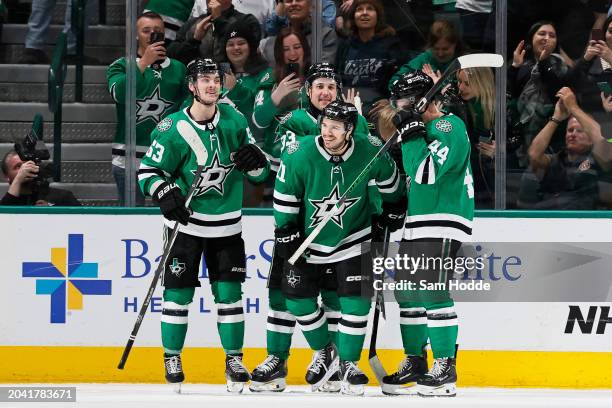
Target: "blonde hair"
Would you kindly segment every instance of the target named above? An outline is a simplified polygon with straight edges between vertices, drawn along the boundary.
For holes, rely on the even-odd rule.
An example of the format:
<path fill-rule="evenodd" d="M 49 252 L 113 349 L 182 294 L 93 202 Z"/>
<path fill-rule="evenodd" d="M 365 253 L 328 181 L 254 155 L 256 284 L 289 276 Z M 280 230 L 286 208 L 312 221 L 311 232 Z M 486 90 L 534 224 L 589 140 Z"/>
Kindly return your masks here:
<path fill-rule="evenodd" d="M 494 127 L 495 113 L 495 86 L 493 73 L 491 69 L 487 67 L 479 67 L 475 68 L 469 68 L 458 71 L 457 76 L 462 71 L 466 73 L 468 80 L 477 100 L 480 104 L 482 108 L 484 117 L 484 124 L 486 128 L 490 129 Z M 472 112 L 473 120 L 476 113 Z"/>

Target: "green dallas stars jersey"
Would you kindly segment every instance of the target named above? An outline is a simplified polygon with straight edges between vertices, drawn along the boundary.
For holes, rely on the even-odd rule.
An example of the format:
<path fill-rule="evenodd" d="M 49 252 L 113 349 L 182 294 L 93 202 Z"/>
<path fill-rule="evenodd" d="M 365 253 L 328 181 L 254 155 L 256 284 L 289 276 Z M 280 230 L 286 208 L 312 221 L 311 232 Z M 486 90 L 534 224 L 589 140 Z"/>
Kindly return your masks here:
<path fill-rule="evenodd" d="M 157 124 L 169 114 L 177 111 L 185 97 L 189 94 L 185 78 L 186 68 L 181 62 L 166 57 L 159 71 L 154 70 L 148 66 L 143 73 L 135 66 L 137 83 L 136 88 L 136 144 L 137 158 L 142 158 L 151 142 L 150 135 Z M 111 64 L 107 70 L 107 79 L 109 92 L 116 103 L 117 123 L 113 145 L 113 164 L 120 167 L 124 167 L 125 146 L 125 110 L 126 58 L 120 58 Z"/>
<path fill-rule="evenodd" d="M 276 84 L 272 75 L 264 76 L 260 81 L 255 99 L 252 118 L 252 122 L 255 126 L 257 132 L 263 134 L 263 144 L 262 149 L 270 161 L 272 171 L 278 171 L 279 159 L 281 151 L 281 143 L 275 143 L 275 132 L 280 120 L 284 114 L 295 109 L 301 109 L 307 107 L 309 102 L 305 87 L 302 87 L 297 95 L 291 95 L 283 99 L 281 105 L 277 107 L 272 101 L 271 96 Z"/>
<path fill-rule="evenodd" d="M 255 98 L 260 83 L 267 80 L 272 74 L 272 68 L 267 68 L 254 75 L 244 75 L 239 78 L 235 86 L 224 94 L 224 96 L 231 100 L 239 111 L 248 119 L 250 127 L 252 124 L 252 116 Z"/>
<path fill-rule="evenodd" d="M 402 144 L 403 165 L 409 179 L 408 208 L 404 238 L 409 240 L 424 238 L 446 238 L 466 242 L 471 238 L 474 209 L 474 192 L 470 161 L 470 143 L 464 123 L 459 117 L 451 114 L 436 119 L 426 124 L 427 138 L 418 138 Z"/>
<path fill-rule="evenodd" d="M 178 31 L 181 26 L 188 20 L 193 8 L 195 0 L 148 0 L 145 11 L 152 11 L 161 15 L 166 25 L 170 25 L 174 31 Z M 169 38 L 170 40 L 174 40 L 176 38 Z"/>
<path fill-rule="evenodd" d="M 361 172 L 368 160 L 374 156 L 383 144 L 376 138 L 357 134 L 352 140 L 351 145 L 339 161 L 339 156 L 330 156 L 322 146 L 322 136 L 301 139 L 287 146 L 276 177 L 274 195 L 274 216 L 277 227 L 297 226 L 303 229 L 307 237 Z M 361 253 L 360 244 L 369 240 L 371 234 L 370 185 L 376 185 L 383 199 L 387 201 L 397 201 L 405 194 L 398 170 L 393 160 L 386 153 L 375 164 L 366 178 L 355 188 L 338 213 L 327 224 L 309 247 L 310 254 L 307 262 L 315 264 L 326 264 L 354 257 Z"/>
<path fill-rule="evenodd" d="M 243 198 L 243 185 L 245 176 L 256 183 L 262 182 L 269 176 L 269 163 L 265 168 L 252 171 L 246 176 L 236 169 L 229 156 L 243 145 L 254 142 L 244 116 L 228 104 L 217 104 L 217 111 L 213 119 L 205 124 L 199 124 L 193 121 L 185 109 L 169 116 L 161 122 L 152 133 L 152 143 L 141 163 L 138 175 L 140 188 L 145 195 L 152 195 L 163 181 L 175 181 L 185 196 L 193 180 L 197 164 L 195 155 L 176 128 L 176 124 L 182 120 L 187 121 L 198 133 L 208 153 L 207 163 L 203 171 L 203 179 L 197 189 L 190 206 L 193 212 L 188 225 L 180 228 L 186 234 L 204 237 L 223 237 L 241 233 L 241 213 Z M 173 227 L 174 222 L 164 219 L 166 226 Z"/>

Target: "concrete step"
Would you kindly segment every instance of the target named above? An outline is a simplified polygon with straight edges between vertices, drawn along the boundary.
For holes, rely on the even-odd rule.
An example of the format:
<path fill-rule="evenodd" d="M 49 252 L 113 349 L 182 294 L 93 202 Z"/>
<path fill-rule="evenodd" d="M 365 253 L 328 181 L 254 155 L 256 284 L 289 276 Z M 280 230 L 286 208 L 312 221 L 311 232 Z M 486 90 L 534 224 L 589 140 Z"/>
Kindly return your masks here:
<path fill-rule="evenodd" d="M 105 46 L 124 47 L 125 43 L 125 28 L 120 26 L 90 26 L 85 34 L 85 46 Z M 24 44 L 28 28 L 27 24 L 4 24 L 2 31 L 2 43 L 7 45 L 10 44 Z M 48 30 L 44 39 L 45 44 L 54 45 L 59 34 L 63 29 L 63 25 L 51 25 Z"/>
<path fill-rule="evenodd" d="M 43 83 L 46 85 L 48 81 L 48 75 L 49 65 L 34 65 L 12 64 L 2 64 L 0 67 L 0 82 L 11 83 Z M 97 66 L 85 65 L 83 71 L 83 84 L 107 84 L 106 75 L 107 66 Z M 72 64 L 67 67 L 67 73 L 65 81 L 66 84 L 75 82 L 75 68 Z"/>
<path fill-rule="evenodd" d="M 116 25 L 125 26 L 125 0 L 107 0 L 106 11 L 106 25 Z M 65 15 L 66 1 L 58 0 L 55 7 L 52 12 L 52 24 L 63 24 L 65 20 Z M 32 0 L 19 0 L 19 13 L 25 23 L 29 15 L 29 4 Z M 92 16 L 90 18 L 90 24 L 99 24 L 99 10 L 95 9 Z"/>
<path fill-rule="evenodd" d="M 84 143 L 112 143 L 116 125 L 115 123 L 84 123 L 64 122 L 62 125 L 62 141 L 65 143 L 73 143 L 77 142 Z M 31 118 L 29 122 L 2 122 L 3 132 L 0 132 L 0 143 L 12 143 L 16 141 L 21 141 L 26 134 L 30 131 L 32 125 Z M 53 122 L 44 122 L 43 135 L 45 142 L 52 143 L 53 137 Z"/>
<path fill-rule="evenodd" d="M 0 82 L 0 101 L 7 102 L 47 102 L 48 98 L 48 87 L 46 83 L 6 83 Z M 112 104 L 114 103 L 107 89 L 106 84 L 89 84 L 83 86 L 82 95 L 84 103 L 105 103 Z M 74 102 L 75 98 L 75 84 L 64 84 L 63 102 L 67 103 Z"/>
<path fill-rule="evenodd" d="M 80 122 L 88 123 L 92 122 L 105 123 L 113 123 L 116 119 L 115 104 L 100 104 L 70 103 L 63 105 L 62 118 L 64 122 Z M 35 114 L 39 113 L 43 116 L 43 120 L 49 122 L 53 120 L 53 114 L 49 111 L 46 103 L 33 103 L 35 102 L 24 103 L 0 102 L 0 122 L 14 122 L 19 121 L 31 123 Z"/>
<path fill-rule="evenodd" d="M 106 66 L 125 54 L 125 47 L 109 46 L 86 46 L 84 51 L 85 55 L 94 57 L 100 61 L 100 65 Z M 17 64 L 23 53 L 24 45 L 22 44 L 8 44 L 0 47 L 0 61 L 9 64 Z M 53 54 L 53 46 L 44 46 L 44 50 L 49 57 Z"/>
<path fill-rule="evenodd" d="M 112 175 L 112 166 L 110 161 L 62 161 L 62 167 L 61 180 L 65 183 L 114 183 L 114 179 Z"/>

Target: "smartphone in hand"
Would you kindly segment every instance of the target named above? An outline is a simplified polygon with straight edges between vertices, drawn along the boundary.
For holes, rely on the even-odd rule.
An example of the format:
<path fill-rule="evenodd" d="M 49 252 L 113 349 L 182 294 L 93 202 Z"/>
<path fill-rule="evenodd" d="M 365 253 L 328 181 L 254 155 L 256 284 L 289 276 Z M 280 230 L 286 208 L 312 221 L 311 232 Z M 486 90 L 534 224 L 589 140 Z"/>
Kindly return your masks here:
<path fill-rule="evenodd" d="M 605 41 L 604 33 L 602 29 L 592 29 L 591 36 L 591 40 L 594 41 Z"/>
<path fill-rule="evenodd" d="M 300 68 L 298 63 L 288 63 L 286 66 L 286 76 L 291 75 L 289 74 L 294 73 L 296 77 L 298 77 L 300 72 Z"/>
<path fill-rule="evenodd" d="M 165 41 L 165 36 L 164 32 L 152 32 L 150 35 L 149 43 L 151 44 Z"/>

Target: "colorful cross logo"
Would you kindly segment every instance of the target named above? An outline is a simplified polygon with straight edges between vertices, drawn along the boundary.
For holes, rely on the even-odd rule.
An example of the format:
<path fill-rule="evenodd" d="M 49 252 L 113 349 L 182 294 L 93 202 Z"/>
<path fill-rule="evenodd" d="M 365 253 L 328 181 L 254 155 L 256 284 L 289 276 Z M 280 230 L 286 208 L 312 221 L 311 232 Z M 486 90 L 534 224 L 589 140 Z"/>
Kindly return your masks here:
<path fill-rule="evenodd" d="M 98 280 L 98 263 L 83 263 L 83 234 L 68 234 L 68 248 L 51 248 L 51 262 L 22 262 L 22 277 L 27 278 L 36 278 L 36 295 L 50 295 L 51 302 L 50 323 L 66 323 L 66 307 L 70 310 L 83 310 L 83 295 L 111 295 L 112 280 Z"/>

